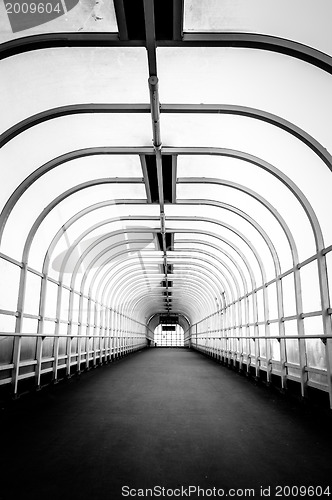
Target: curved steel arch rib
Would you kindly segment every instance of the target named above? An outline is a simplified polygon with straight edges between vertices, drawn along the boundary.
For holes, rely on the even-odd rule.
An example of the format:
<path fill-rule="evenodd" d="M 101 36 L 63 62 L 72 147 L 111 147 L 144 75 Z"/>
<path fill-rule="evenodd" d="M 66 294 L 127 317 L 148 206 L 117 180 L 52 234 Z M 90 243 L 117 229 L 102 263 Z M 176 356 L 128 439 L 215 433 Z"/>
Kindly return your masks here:
<path fill-rule="evenodd" d="M 262 121 L 279 128 L 285 131 L 299 140 L 312 150 L 328 167 L 332 172 L 332 155 L 313 137 L 304 130 L 285 119 L 269 112 L 255 108 L 243 106 L 226 104 L 160 104 L 160 113 L 170 114 L 174 113 L 178 114 L 217 114 L 241 116 Z M 0 148 L 25 131 L 39 124 L 56 118 L 78 114 L 101 113 L 109 114 L 110 113 L 148 113 L 151 111 L 150 104 L 111 104 L 105 103 L 83 104 L 84 103 L 57 107 L 46 110 L 36 114 L 16 124 L 8 129 L 0 135 Z"/>
<path fill-rule="evenodd" d="M 268 236 L 258 224 L 250 217 L 242 211 L 235 208 L 235 207 L 215 201 L 209 200 L 178 200 L 177 204 L 188 204 L 195 203 L 212 205 L 228 209 L 240 215 L 256 228 L 258 232 L 262 235 L 271 251 L 274 261 L 278 266 L 276 273 L 280 272 L 280 268 L 277 255 L 273 245 Z M 87 207 L 76 214 L 62 226 L 68 229 L 75 221 L 94 210 L 108 206 L 126 204 L 145 204 L 146 200 L 119 200 L 121 199 L 101 202 Z M 112 234 L 108 234 L 98 238 L 88 247 L 83 252 L 78 259 L 72 274 L 71 284 L 70 287 L 74 289 L 74 283 L 77 272 L 87 255 L 99 244 L 105 240 L 112 237 Z M 119 242 L 105 249 L 95 257 L 88 267 L 89 270 L 95 265 L 102 255 L 106 253 L 110 250 L 124 244 L 124 242 Z M 288 231 L 291 247 L 294 252 L 296 251 L 295 242 L 292 247 L 291 233 Z M 283 227 L 287 235 L 287 227 L 284 221 L 281 218 L 281 222 L 285 225 Z M 61 231 L 56 234 L 59 236 L 63 233 Z"/>
<path fill-rule="evenodd" d="M 107 255 L 108 251 L 109 250 L 105 249 L 99 254 L 98 254 L 94 260 L 86 270 L 83 278 L 81 284 L 81 293 L 84 293 L 84 285 L 88 274 L 92 267 L 95 260 L 99 260 L 102 255 Z M 218 257 L 213 256 L 210 252 L 210 256 L 217 260 L 221 265 L 223 267 L 228 271 L 230 276 L 231 276 L 239 296 L 239 286 L 236 279 L 234 274 L 224 262 Z M 114 257 L 108 258 L 103 262 L 98 267 L 96 274 L 100 273 L 104 266 L 111 263 Z M 128 257 L 126 257 L 122 260 L 117 262 L 118 265 L 125 265 Z M 107 268 L 106 274 L 113 271 L 117 265 L 111 269 Z M 128 253 L 125 251 L 119 253 L 119 255 L 125 255 Z M 105 278 L 105 273 L 101 278 L 101 283 Z M 143 261 L 145 259 L 145 255 L 141 256 Z M 121 272 L 124 270 L 123 267 L 118 271 Z M 198 250 L 197 253 L 204 253 Z M 230 291 L 232 288 L 229 282 Z M 88 293 L 91 294 L 91 288 Z M 151 250 L 151 254 L 155 251 Z M 222 273 L 218 268 L 218 272 Z M 119 244 L 114 245 L 119 247 Z M 95 281 L 95 276 L 92 280 Z M 145 250 L 144 253 L 149 251 Z M 127 266 L 125 272 L 128 269 Z M 134 259 L 138 257 L 133 257 Z"/>
<path fill-rule="evenodd" d="M 187 316 L 193 319 L 202 308 L 202 312 L 208 310 L 209 312 L 211 303 L 207 302 L 206 298 L 200 296 L 193 292 L 197 291 L 197 282 L 193 282 L 192 286 L 189 286 L 184 295 L 181 299 L 181 307 L 176 308 L 173 313 L 183 312 L 187 307 Z M 142 294 L 141 298 L 134 297 L 131 302 L 130 305 L 132 311 L 136 310 L 138 302 L 146 301 L 148 308 L 150 305 L 150 299 L 151 295 Z M 163 312 L 153 307 L 151 310 L 151 314 Z M 196 307 L 191 309 L 191 302 L 195 297 Z M 204 278 L 200 279 L 198 275 L 198 282 L 204 283 Z M 163 301 L 157 303 L 162 305 L 165 305 Z M 153 296 L 156 298 L 160 297 L 156 294 Z M 190 296 L 190 300 L 186 299 Z M 191 314 L 188 314 L 189 310 Z"/>
<path fill-rule="evenodd" d="M 197 244 L 213 248 L 227 257 L 232 263 L 238 272 L 241 279 L 242 285 L 244 290 L 244 294 L 248 292 L 248 288 L 245 276 L 242 269 L 236 262 L 230 254 L 220 247 L 210 242 L 204 242 L 204 240 L 194 239 L 188 240 L 184 239 L 182 240 L 176 240 L 176 244 L 186 244 L 184 245 L 193 244 Z M 211 252 L 205 250 L 197 249 L 195 247 L 191 247 L 190 250 L 193 252 L 198 251 L 215 257 L 220 261 L 222 261 Z M 175 250 L 179 252 L 188 250 L 190 248 L 186 248 L 180 247 L 182 248 Z M 222 263 L 226 266 L 225 262 Z M 229 266 L 228 267 L 230 270 Z"/>
<path fill-rule="evenodd" d="M 203 278 L 196 277 L 196 280 L 190 279 L 186 281 L 186 288 L 184 292 L 184 297 L 190 291 L 189 295 L 195 298 L 200 306 L 203 306 L 203 310 L 209 310 L 211 303 L 207 299 L 210 294 L 212 298 L 213 294 L 208 285 Z M 119 300 L 119 305 L 121 304 L 123 312 L 124 311 L 128 310 L 133 311 L 136 309 L 137 300 L 145 298 L 148 304 L 151 296 L 157 297 L 161 299 L 161 304 L 164 305 L 162 297 L 157 293 L 158 289 L 154 290 L 147 294 L 143 284 L 138 283 L 135 289 L 135 294 L 125 303 L 121 303 Z M 123 296 L 127 296 L 128 291 L 130 287 L 128 283 L 125 283 L 123 287 L 122 294 Z M 200 285 L 205 292 L 207 296 L 197 293 L 197 283 L 200 283 Z M 184 299 L 182 307 L 186 308 L 187 301 Z M 197 310 L 199 310 L 199 306 L 197 306 Z M 161 311 L 156 311 L 157 313 Z"/>
<path fill-rule="evenodd" d="M 152 147 L 133 148 L 129 147 L 128 148 L 124 147 L 119 148 L 113 147 L 91 147 L 69 152 L 51 160 L 38 168 L 27 177 L 15 190 L 7 201 L 0 215 L 0 244 L 5 225 L 11 212 L 18 200 L 27 189 L 37 180 L 43 175 L 49 171 L 63 164 L 76 159 L 90 156 L 105 155 L 124 155 L 147 154 L 152 154 L 154 150 Z M 141 178 L 141 182 L 143 183 L 143 178 Z"/>
<path fill-rule="evenodd" d="M 129 277 L 125 273 L 121 278 L 117 278 L 117 283 L 116 281 L 117 288 L 112 289 L 112 284 L 113 276 L 111 276 L 105 284 L 102 294 L 101 302 L 109 304 L 114 303 L 116 308 L 119 303 L 123 303 L 124 297 L 123 299 L 124 293 L 120 289 L 124 284 L 124 287 L 128 287 L 128 283 Z M 204 274 L 206 280 L 212 280 L 217 289 L 221 293 L 225 291 L 228 296 L 228 293 L 223 280 L 219 278 L 216 280 L 214 275 L 209 268 L 202 264 L 197 264 L 191 268 L 191 274 L 199 273 Z M 176 283 L 179 281 L 177 273 L 173 273 L 172 276 L 172 281 Z M 223 273 L 220 273 L 225 281 L 226 279 Z M 187 278 L 187 272 L 182 274 Z M 171 291 L 175 291 L 175 287 L 173 287 Z M 104 299 L 105 295 L 107 295 L 107 300 Z M 222 285 L 219 290 L 219 285 Z M 201 269 L 197 270 L 197 267 Z M 126 270 L 123 271 L 126 273 Z M 106 291 L 109 289 L 109 292 Z M 204 271 L 200 270 L 203 269 Z"/>
<path fill-rule="evenodd" d="M 170 148 L 166 147 L 163 151 L 170 154 L 187 155 L 206 155 L 223 156 L 242 160 L 252 164 L 270 173 L 289 189 L 301 205 L 305 212 L 312 228 L 315 240 L 317 251 L 321 251 L 324 247 L 324 240 L 320 224 L 316 215 L 311 205 L 305 195 L 298 187 L 288 176 L 268 162 L 253 155 L 241 151 L 224 148 L 195 147 L 189 148 Z M 208 178 L 189 177 L 187 178 L 181 178 L 178 182 L 196 183 L 209 182 Z M 210 179 L 210 183 L 218 184 L 222 181 L 219 179 Z"/>
<path fill-rule="evenodd" d="M 295 41 L 269 35 L 248 33 L 228 32 L 226 33 L 206 33 L 184 34 L 182 41 L 156 41 L 156 46 L 213 46 L 247 48 L 270 51 L 284 54 L 306 62 L 332 74 L 332 57 L 318 50 Z M 78 47 L 109 47 L 146 46 L 146 40 L 121 41 L 116 33 L 78 33 L 66 32 L 64 33 L 50 33 L 25 37 L 9 41 L 0 45 L 0 60 L 19 54 L 35 50 L 41 50 L 49 48 Z"/>

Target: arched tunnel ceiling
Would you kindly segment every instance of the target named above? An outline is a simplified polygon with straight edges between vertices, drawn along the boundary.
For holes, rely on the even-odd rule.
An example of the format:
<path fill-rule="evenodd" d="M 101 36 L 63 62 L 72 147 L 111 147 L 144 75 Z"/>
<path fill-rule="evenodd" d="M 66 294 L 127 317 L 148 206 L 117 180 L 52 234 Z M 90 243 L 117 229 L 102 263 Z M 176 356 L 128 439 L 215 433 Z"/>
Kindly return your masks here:
<path fill-rule="evenodd" d="M 0 228 L 1 253 L 35 272 L 115 310 L 119 310 L 154 329 L 164 317 L 177 318 L 183 329 L 286 274 L 331 244 L 330 189 L 332 162 L 331 115 L 332 34 L 327 19 L 331 19 L 331 2 L 322 0 L 318 9 L 310 0 L 281 1 L 273 7 L 273 19 L 263 0 L 239 1 L 235 6 L 225 0 L 212 1 L 178 0 L 161 2 L 116 0 L 94 5 L 84 18 L 84 2 L 38 26 L 28 26 L 25 18 L 0 11 L 1 105 L 0 158 L 2 173 Z"/>

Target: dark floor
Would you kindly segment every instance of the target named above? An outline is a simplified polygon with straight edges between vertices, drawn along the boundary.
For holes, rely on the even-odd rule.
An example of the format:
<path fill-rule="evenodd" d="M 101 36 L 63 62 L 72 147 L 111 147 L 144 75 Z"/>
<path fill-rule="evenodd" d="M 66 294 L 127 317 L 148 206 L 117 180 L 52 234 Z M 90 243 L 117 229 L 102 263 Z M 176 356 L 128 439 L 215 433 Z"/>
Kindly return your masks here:
<path fill-rule="evenodd" d="M 275 496 L 275 486 L 330 486 L 332 491 L 332 421 L 327 412 L 317 413 L 264 388 L 255 386 L 248 381 L 196 352 L 185 349 L 149 349 L 137 353 L 120 361 L 91 371 L 71 380 L 40 392 L 33 396 L 24 396 L 1 410 L 1 464 L 0 499 L 7 499 L 122 499 L 122 485 L 137 489 L 158 486 L 168 488 L 195 486 L 203 488 L 223 488 L 229 497 L 229 489 L 255 489 L 255 498 L 262 498 L 260 487 L 271 487 L 270 498 L 283 498 Z M 202 491 L 200 495 L 191 493 L 191 498 L 203 498 Z M 249 496 L 240 491 L 235 497 Z M 298 494 L 287 498 L 304 498 Z"/>

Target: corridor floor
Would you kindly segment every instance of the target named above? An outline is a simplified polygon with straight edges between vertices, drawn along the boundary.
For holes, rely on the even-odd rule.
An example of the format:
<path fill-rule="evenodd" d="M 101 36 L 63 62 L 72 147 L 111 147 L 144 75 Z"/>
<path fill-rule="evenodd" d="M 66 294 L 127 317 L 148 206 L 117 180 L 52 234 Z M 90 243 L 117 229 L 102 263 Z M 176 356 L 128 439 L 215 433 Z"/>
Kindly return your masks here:
<path fill-rule="evenodd" d="M 316 413 L 310 408 L 288 400 L 264 387 L 255 386 L 248 381 L 196 352 L 185 349 L 151 348 L 119 361 L 83 374 L 79 377 L 20 399 L 1 409 L 1 466 L 0 499 L 113 499 L 122 499 L 130 486 L 134 491 L 126 497 L 140 496 L 141 490 L 158 486 L 173 489 L 194 486 L 202 488 L 200 495 L 191 493 L 191 498 L 202 498 L 204 490 L 222 488 L 228 497 L 235 490 L 239 490 L 235 497 L 246 496 L 241 490 L 252 489 L 251 498 L 262 498 L 261 487 L 273 498 L 283 498 L 275 495 L 277 486 L 323 486 L 323 492 L 328 485 L 332 494 L 332 446 L 331 419 L 326 412 Z"/>

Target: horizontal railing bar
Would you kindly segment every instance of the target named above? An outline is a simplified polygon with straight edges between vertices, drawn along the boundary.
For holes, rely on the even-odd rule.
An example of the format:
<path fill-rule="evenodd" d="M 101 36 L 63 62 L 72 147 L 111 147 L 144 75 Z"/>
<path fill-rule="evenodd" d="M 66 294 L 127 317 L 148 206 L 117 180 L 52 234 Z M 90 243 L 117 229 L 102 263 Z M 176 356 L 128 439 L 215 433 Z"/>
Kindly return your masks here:
<path fill-rule="evenodd" d="M 203 338 L 211 340 L 215 340 L 215 339 L 219 340 L 238 339 L 236 340 L 245 339 L 275 339 L 279 340 L 279 339 L 283 340 L 292 339 L 316 339 L 314 338 L 323 339 L 327 339 L 331 338 L 332 340 L 332 335 L 289 335 L 285 336 L 237 336 L 209 337 L 203 337 Z M 199 337 L 201 341 L 203 339 L 201 338 L 204 334 L 197 333 L 197 337 Z M 196 334 L 194 333 L 191 338 L 194 342 L 195 340 Z"/>
<path fill-rule="evenodd" d="M 67 334 L 58 334 L 60 335 L 42 333 L 44 334 L 30 333 L 22 333 L 4 332 L 0 332 L 0 336 L 11 337 L 28 337 L 45 338 L 43 337 L 52 338 L 84 338 L 107 339 L 129 339 L 147 337 L 144 333 L 141 334 L 136 332 L 135 336 L 109 336 L 105 335 L 101 336 L 97 335 L 89 335 Z"/>
<path fill-rule="evenodd" d="M 85 335 L 71 334 L 58 334 L 60 335 L 51 334 L 23 333 L 0 332 L 0 336 L 11 337 L 19 337 L 48 338 L 82 338 L 109 339 L 130 339 L 146 337 L 146 335 L 137 333 L 135 336 L 104 336 Z M 308 334 L 308 335 L 267 336 L 258 336 L 260 335 L 252 336 L 213 336 L 205 337 L 203 338 L 211 340 L 214 339 L 222 340 L 235 339 L 239 340 L 242 339 L 280 339 L 284 340 L 291 339 L 327 339 L 332 338 L 332 335 L 312 335 Z M 196 336 L 201 337 L 205 335 L 204 333 L 194 333 L 191 338 L 194 340 Z"/>
<path fill-rule="evenodd" d="M 10 363 L 12 364 L 7 364 L 1 365 L 0 363 L 0 371 L 9 370 L 13 368 L 14 368 L 14 364 Z"/>

